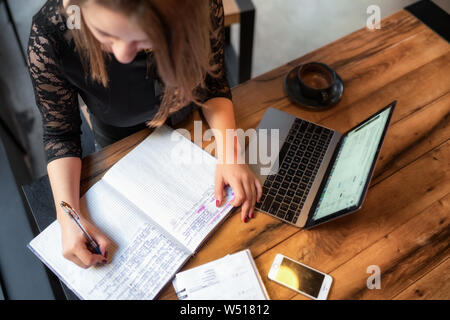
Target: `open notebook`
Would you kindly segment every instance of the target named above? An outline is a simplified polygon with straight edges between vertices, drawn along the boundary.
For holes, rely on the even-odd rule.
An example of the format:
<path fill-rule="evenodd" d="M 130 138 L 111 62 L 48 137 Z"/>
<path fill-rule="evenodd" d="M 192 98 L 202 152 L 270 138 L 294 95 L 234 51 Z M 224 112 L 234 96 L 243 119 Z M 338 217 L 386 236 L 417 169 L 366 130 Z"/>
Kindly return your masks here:
<path fill-rule="evenodd" d="M 172 283 L 179 299 L 194 300 L 268 300 L 269 298 L 263 282 L 256 267 L 249 248 L 191 269 L 178 273 Z"/>
<path fill-rule="evenodd" d="M 117 246 L 111 264 L 85 269 L 80 268 L 62 256 L 60 227 L 57 220 L 29 243 L 29 248 L 70 288 L 82 299 L 153 299 L 195 252 L 233 208 L 228 202 L 235 196 L 229 187 L 227 191 L 227 198 L 222 207 L 216 208 L 214 193 L 214 175 L 216 159 L 176 131 L 164 126 L 156 130 L 133 150 L 114 165 L 81 199 L 81 210 L 89 213 L 92 220 Z"/>

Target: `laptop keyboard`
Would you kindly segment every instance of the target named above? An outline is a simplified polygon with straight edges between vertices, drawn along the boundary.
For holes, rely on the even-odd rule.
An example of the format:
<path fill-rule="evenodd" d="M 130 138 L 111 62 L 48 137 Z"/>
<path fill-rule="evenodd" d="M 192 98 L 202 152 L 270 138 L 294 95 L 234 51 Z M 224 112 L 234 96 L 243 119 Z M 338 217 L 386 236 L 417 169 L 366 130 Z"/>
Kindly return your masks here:
<path fill-rule="evenodd" d="M 292 126 L 279 154 L 279 168 L 278 173 L 267 177 L 263 186 L 263 193 L 261 202 L 256 204 L 256 208 L 261 210 L 285 221 L 295 224 L 297 220 L 322 161 L 334 132 L 310 122 L 303 120 L 297 118 Z"/>

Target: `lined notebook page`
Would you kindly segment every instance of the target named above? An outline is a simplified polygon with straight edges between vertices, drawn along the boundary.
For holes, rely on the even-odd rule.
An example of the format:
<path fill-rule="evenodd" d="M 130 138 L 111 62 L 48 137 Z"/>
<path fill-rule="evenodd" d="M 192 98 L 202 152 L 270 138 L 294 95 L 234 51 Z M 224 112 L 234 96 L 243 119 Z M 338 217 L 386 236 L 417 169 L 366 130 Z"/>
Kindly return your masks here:
<path fill-rule="evenodd" d="M 117 251 L 109 254 L 113 258 L 109 265 L 92 267 L 88 269 L 83 269 L 62 257 L 61 235 L 60 226 L 56 221 L 30 242 L 29 246 L 49 268 L 53 270 L 81 299 L 153 299 L 181 266 L 189 258 L 190 253 L 174 239 L 162 231 L 161 227 L 151 222 L 145 214 L 141 213 L 106 183 L 100 179 L 86 194 L 82 199 L 81 206 L 83 211 L 89 210 L 89 214 L 97 226 L 112 240 Z"/>
<path fill-rule="evenodd" d="M 156 130 L 133 150 L 118 162 L 107 172 L 103 178 L 120 193 L 159 224 L 188 248 L 193 253 L 203 240 L 226 215 L 233 208 L 228 202 L 234 197 L 231 189 L 227 189 L 227 200 L 221 208 L 216 208 L 214 193 L 214 178 L 216 159 L 180 134 L 166 126 L 162 126 Z"/>
<path fill-rule="evenodd" d="M 185 271 L 178 273 L 173 281 L 173 285 L 177 294 L 180 299 L 193 300 L 267 300 L 268 298 L 263 284 L 255 267 L 249 250 L 242 251 Z"/>
<path fill-rule="evenodd" d="M 106 236 L 118 243 L 127 243 L 136 234 L 138 230 L 144 223 L 148 222 L 148 217 L 125 198 L 115 189 L 105 181 L 101 179 L 90 188 L 80 200 L 81 211 L 89 215 L 94 224 L 99 227 Z"/>

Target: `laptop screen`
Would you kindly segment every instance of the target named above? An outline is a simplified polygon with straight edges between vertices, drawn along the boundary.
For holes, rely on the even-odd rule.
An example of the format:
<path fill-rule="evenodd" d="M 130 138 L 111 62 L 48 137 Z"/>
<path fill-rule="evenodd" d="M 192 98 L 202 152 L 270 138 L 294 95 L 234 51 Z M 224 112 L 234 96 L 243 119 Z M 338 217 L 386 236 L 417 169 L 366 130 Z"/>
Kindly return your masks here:
<path fill-rule="evenodd" d="M 312 217 L 313 222 L 345 209 L 358 205 L 362 199 L 367 180 L 370 179 L 371 168 L 377 155 L 377 151 L 383 136 L 392 107 L 390 107 L 377 114 L 346 134 L 343 138 L 341 146 L 327 180 L 315 210 Z"/>

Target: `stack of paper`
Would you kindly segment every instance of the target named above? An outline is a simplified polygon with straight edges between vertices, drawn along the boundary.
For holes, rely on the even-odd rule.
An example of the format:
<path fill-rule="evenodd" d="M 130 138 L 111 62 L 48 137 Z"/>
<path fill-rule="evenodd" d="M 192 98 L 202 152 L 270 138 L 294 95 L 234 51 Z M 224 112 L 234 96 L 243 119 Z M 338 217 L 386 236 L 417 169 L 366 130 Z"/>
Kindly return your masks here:
<path fill-rule="evenodd" d="M 196 300 L 269 300 L 268 296 L 263 283 L 257 270 L 253 258 L 249 249 L 239 252 L 188 270 L 177 274 L 173 282 L 174 287 L 179 299 Z"/>

